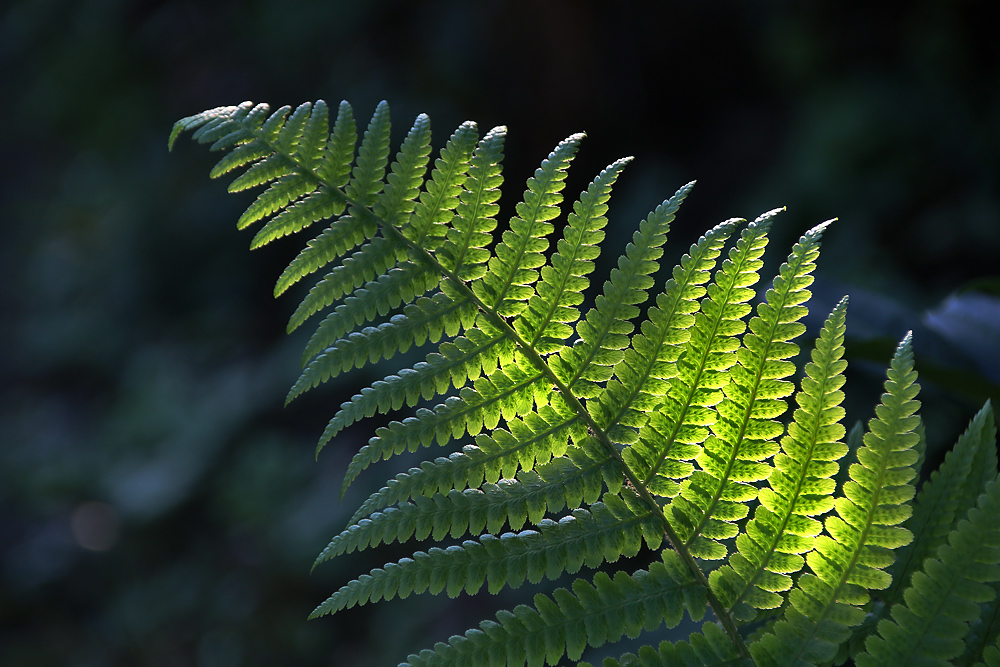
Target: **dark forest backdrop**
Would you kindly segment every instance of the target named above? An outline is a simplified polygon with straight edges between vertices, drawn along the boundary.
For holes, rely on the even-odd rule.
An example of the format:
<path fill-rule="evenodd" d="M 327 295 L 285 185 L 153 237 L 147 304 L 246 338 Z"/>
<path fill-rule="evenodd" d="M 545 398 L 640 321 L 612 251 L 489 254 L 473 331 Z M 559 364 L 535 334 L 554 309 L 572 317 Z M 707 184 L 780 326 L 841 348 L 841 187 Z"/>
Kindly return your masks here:
<path fill-rule="evenodd" d="M 385 97 L 400 137 L 419 111 L 431 114 L 438 147 L 461 120 L 508 125 L 505 201 L 509 211 L 535 166 L 560 139 L 580 129 L 589 133 L 569 180 L 572 196 L 614 158 L 635 154 L 614 195 L 603 267 L 610 267 L 642 216 L 689 179 L 699 179 L 672 232 L 672 261 L 703 231 L 723 219 L 786 206 L 768 254 L 776 263 L 802 231 L 831 216 L 841 219 L 828 233 L 815 287 L 814 322 L 850 292 L 848 420 L 867 420 L 893 343 L 912 327 L 923 380 L 931 466 L 985 397 L 1000 398 L 1000 49 L 990 2 L 966 0 L 896 2 L 498 2 L 99 0 L 19 0 L 0 9 L 0 142 L 0 664 L 7 666 L 338 665 L 387 664 L 458 631 L 517 597 L 409 598 L 307 623 L 304 616 L 335 588 L 369 569 L 413 552 L 404 547 L 338 560 L 309 575 L 309 564 L 361 499 L 407 463 L 403 458 L 365 474 L 340 505 L 336 495 L 347 460 L 372 434 L 370 422 L 348 431 L 314 463 L 312 445 L 337 405 L 376 377 L 356 374 L 282 409 L 304 339 L 282 333 L 297 296 L 271 300 L 272 283 L 304 238 L 252 253 L 233 224 L 250 196 L 233 196 L 206 176 L 216 157 L 184 140 L 172 155 L 164 149 L 172 121 L 207 108 L 249 100 L 280 104 L 348 99 L 362 119 Z"/>

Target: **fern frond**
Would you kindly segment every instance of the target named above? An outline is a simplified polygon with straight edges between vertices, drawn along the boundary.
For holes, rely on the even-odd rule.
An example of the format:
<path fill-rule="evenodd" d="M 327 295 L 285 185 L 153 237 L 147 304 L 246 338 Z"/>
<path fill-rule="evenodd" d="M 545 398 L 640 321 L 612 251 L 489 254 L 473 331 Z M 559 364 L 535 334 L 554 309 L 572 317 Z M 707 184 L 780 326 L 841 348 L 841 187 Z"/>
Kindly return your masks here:
<path fill-rule="evenodd" d="M 290 173 L 279 178 L 252 203 L 237 221 L 237 228 L 242 230 L 284 208 L 301 197 L 313 191 L 315 184 L 302 174 Z M 267 242 L 255 237 L 251 245 L 254 249 L 259 248 Z M 337 195 L 330 193 L 331 200 Z M 331 206 L 336 203 L 331 201 Z M 293 172 L 292 167 L 288 169 Z"/>
<path fill-rule="evenodd" d="M 298 281 L 339 258 L 374 234 L 376 228 L 346 214 L 334 222 L 316 237 L 308 242 L 306 246 L 282 273 L 276 284 L 274 292 L 275 296 L 279 296 Z M 289 326 L 289 332 L 294 329 Z"/>
<path fill-rule="evenodd" d="M 345 194 L 358 208 L 374 206 L 383 187 L 383 180 L 388 160 L 391 123 L 389 105 L 383 100 L 377 106 L 363 136 L 356 163 L 350 180 L 345 187 Z"/>
<path fill-rule="evenodd" d="M 550 519 L 540 519 L 535 529 L 495 536 L 489 534 L 447 549 L 433 548 L 426 552 L 416 552 L 413 558 L 379 568 L 344 586 L 314 611 L 312 617 L 333 613 L 371 599 L 388 599 L 426 590 L 436 594 L 447 586 L 449 596 L 453 597 L 463 591 L 474 593 L 485 583 L 492 594 L 506 587 L 517 588 L 526 580 L 534 584 L 544 579 L 554 580 L 566 572 L 573 574 L 585 566 L 594 568 L 605 562 L 614 562 L 623 556 L 634 556 L 645 542 L 651 548 L 657 548 L 663 538 L 651 514 L 615 495 L 606 495 L 603 502 L 596 502 L 588 509 L 577 509 L 557 522 Z M 398 510 L 364 520 L 349 528 L 332 542 L 318 559 L 317 564 L 342 553 L 383 541 L 391 542 L 399 532 L 407 536 L 419 529 L 420 534 L 434 532 L 440 539 L 452 528 L 441 512 L 436 526 L 429 523 L 434 513 Z M 462 521 L 468 521 L 470 512 L 459 511 Z M 467 501 L 475 496 L 458 494 Z M 435 506 L 434 500 L 422 500 Z"/>
<path fill-rule="evenodd" d="M 845 396 L 840 389 L 845 381 L 844 340 L 847 301 L 846 296 L 828 317 L 817 341 L 796 399 L 799 405 L 781 443 L 781 453 L 774 458 L 774 470 L 768 479 L 769 489 L 762 489 L 758 495 L 761 504 L 756 508 L 754 516 L 736 542 L 738 550 L 730 556 L 729 564 L 712 573 L 711 582 L 721 600 L 741 618 L 752 619 L 753 609 L 737 607 L 745 602 L 755 609 L 772 609 L 781 605 L 785 599 L 779 593 L 792 587 L 791 574 L 798 572 L 805 562 L 800 554 L 809 552 L 822 528 L 817 518 L 833 509 L 834 482 L 831 478 L 838 468 L 837 461 L 847 453 L 847 447 L 841 441 L 846 431 L 840 423 L 845 411 L 839 406 Z"/>
<path fill-rule="evenodd" d="M 340 192 L 323 187 L 312 193 L 312 185 L 305 179 L 301 179 L 301 188 L 306 196 L 282 211 L 270 220 L 260 229 L 251 242 L 251 249 L 257 249 L 277 239 L 299 231 L 317 221 L 326 219 L 340 214 L 345 209 L 346 201 Z M 300 186 L 289 182 L 289 186 L 297 193 Z M 256 221 L 248 218 L 246 225 Z"/>
<path fill-rule="evenodd" d="M 458 195 L 465 180 L 469 162 L 477 137 L 475 124 L 467 121 L 455 131 L 442 151 L 430 178 L 426 183 L 427 190 L 420 193 L 411 221 L 400 230 L 407 239 L 433 249 L 435 240 L 444 236 L 447 224 L 454 215 L 454 210 L 458 203 Z M 280 277 L 275 290 L 276 296 L 306 275 L 335 260 L 351 248 L 374 234 L 377 225 L 371 216 L 365 216 L 365 224 L 346 215 L 306 247 Z M 329 155 L 338 155 L 338 151 L 346 155 L 347 167 L 342 165 L 343 157 L 333 157 L 329 176 L 321 169 L 320 176 L 338 187 L 344 185 L 354 144 L 350 144 L 351 153 L 346 152 L 347 141 L 339 139 L 337 130 L 349 124 L 339 118 L 330 144 L 335 146 Z M 342 134 L 353 133 L 353 117 L 350 117 L 350 129 L 341 130 Z M 290 331 L 302 322 L 300 317 L 292 319 L 295 326 L 290 325 Z M 368 232 L 362 238 L 357 229 L 363 229 Z M 350 107 L 343 103 L 342 110 L 349 112 Z M 325 308 L 332 300 L 320 306 Z"/>
<path fill-rule="evenodd" d="M 913 541 L 899 550 L 895 561 L 889 571 L 893 578 L 891 586 L 879 596 L 881 603 L 852 635 L 849 649 L 852 655 L 863 649 L 867 637 L 876 631 L 877 624 L 888 615 L 910 585 L 911 576 L 947 541 L 949 533 L 975 504 L 986 485 L 997 478 L 996 431 L 991 407 L 988 401 L 986 406 L 978 413 L 940 466 L 923 485 L 915 501 L 913 515 L 905 525 L 914 535 Z"/>
<path fill-rule="evenodd" d="M 375 215 L 387 226 L 399 225 L 413 209 L 426 172 L 430 151 L 430 119 L 424 114 L 420 114 L 409 131 L 386 178 L 384 191 L 372 208 Z"/>
<path fill-rule="evenodd" d="M 1000 581 L 1000 486 L 995 481 L 988 484 L 977 505 L 948 537 L 948 543 L 939 548 L 936 559 L 927 559 L 922 570 L 913 575 L 911 585 L 904 595 L 905 603 L 892 607 L 892 620 L 884 619 L 878 625 L 879 636 L 871 636 L 866 644 L 869 653 L 856 656 L 855 661 L 860 667 L 907 666 L 912 664 L 948 666 L 949 661 L 962 653 L 970 622 L 980 617 L 979 603 L 991 601 L 997 593 L 988 583 Z"/>
<path fill-rule="evenodd" d="M 758 665 L 805 665 L 829 661 L 849 634 L 848 628 L 860 624 L 865 614 L 859 607 L 869 601 L 869 589 L 886 589 L 892 580 L 884 570 L 893 560 L 893 550 L 909 542 L 913 535 L 899 525 L 909 517 L 911 509 L 907 503 L 914 495 L 913 481 L 919 419 L 915 414 L 920 404 L 915 399 L 919 389 L 913 364 L 911 335 L 907 334 L 899 346 L 890 365 L 882 401 L 864 436 L 864 446 L 858 450 L 858 462 L 850 467 L 850 478 L 835 501 L 836 516 L 825 519 L 825 534 L 818 537 L 806 561 L 811 573 L 803 575 L 790 595 L 784 618 L 750 648 Z"/>
<path fill-rule="evenodd" d="M 331 109 L 319 101 L 275 110 L 251 103 L 215 109 L 178 121 L 168 143 L 184 131 L 223 154 L 211 176 L 231 175 L 233 192 L 260 187 L 237 226 L 261 223 L 250 245 L 255 248 L 315 224 L 322 228 L 280 275 L 276 296 L 311 275 L 315 282 L 289 320 L 289 332 L 321 312 L 288 400 L 350 369 L 429 343 L 423 361 L 372 384 L 344 403 L 326 426 L 316 451 L 360 419 L 409 407 L 417 411 L 378 430 L 348 466 L 341 492 L 371 463 L 431 445 L 465 447 L 399 474 L 366 500 L 315 562 L 385 543 L 414 539 L 465 540 L 448 549 L 439 544 L 349 582 L 315 610 L 314 617 L 370 601 L 430 591 L 452 595 L 551 579 L 671 545 L 648 572 L 602 574 L 500 615 L 498 620 L 409 658 L 414 665 L 552 664 L 610 640 L 678 622 L 686 607 L 698 621 L 710 605 L 718 619 L 684 642 L 663 642 L 605 665 L 751 665 L 820 665 L 856 656 L 860 664 L 1000 661 L 1000 487 L 989 403 L 922 491 L 910 519 L 913 480 L 924 450 L 909 335 L 900 345 L 889 368 L 885 392 L 867 431 L 842 442 L 845 300 L 830 315 L 812 352 L 787 429 L 778 424 L 793 388 L 789 380 L 824 223 L 800 238 L 753 317 L 751 305 L 774 210 L 747 226 L 719 267 L 722 250 L 742 219 L 725 221 L 692 245 L 653 304 L 646 303 L 674 214 L 694 183 L 684 186 L 643 220 L 585 318 L 580 311 L 604 237 L 609 197 L 628 159 L 617 160 L 595 177 L 557 225 L 567 173 L 583 135 L 562 141 L 533 174 L 505 232 L 496 234 L 506 128 L 496 127 L 480 140 L 475 123 L 462 123 L 430 166 L 430 121 L 418 115 L 390 165 L 390 108 L 380 103 L 360 140 L 351 105 L 340 103 L 331 131 Z M 703 567 L 697 561 L 729 555 L 722 568 Z M 742 634 L 736 621 L 761 621 L 754 631 Z M 886 591 L 872 605 L 869 590 Z"/>
<path fill-rule="evenodd" d="M 454 217 L 463 185 L 467 179 L 470 162 L 478 137 L 477 124 L 467 120 L 452 135 L 436 161 L 431 177 L 426 184 L 426 190 L 420 194 L 411 223 L 402 229 L 403 235 L 410 241 L 421 245 L 429 250 L 436 250 L 446 235 L 449 224 Z"/>
<path fill-rule="evenodd" d="M 663 453 L 652 461 L 653 467 L 645 476 L 649 480 L 675 440 L 696 445 L 708 436 L 707 425 L 714 421 L 714 416 L 708 409 L 723 400 L 722 388 L 729 383 L 728 370 L 737 363 L 738 336 L 745 328 L 742 318 L 751 310 L 747 303 L 754 295 L 752 287 L 757 281 L 768 230 L 777 211 L 771 211 L 747 226 L 728 259 L 717 272 L 691 328 L 688 352 L 676 363 L 677 375 L 661 407 L 653 412 L 648 428 L 658 437 Z M 714 559 L 724 556 L 724 548 L 709 539 L 731 537 L 730 528 L 703 537 L 698 533 L 707 509 L 711 514 L 716 508 L 712 492 L 704 493 L 691 483 L 701 481 L 691 476 L 680 494 L 668 508 L 668 515 L 680 539 L 688 546 L 695 541 L 695 555 Z M 718 511 L 712 520 L 742 518 L 741 505 L 735 505 L 735 513 L 724 517 Z"/>
<path fill-rule="evenodd" d="M 607 223 L 606 213 L 612 187 L 619 175 L 631 158 L 626 158 L 617 161 L 602 171 L 574 205 L 573 210 L 568 216 L 567 225 L 549 265 L 542 267 L 536 293 L 529 296 L 526 308 L 514 323 L 514 328 L 524 340 L 541 354 L 549 354 L 561 348 L 574 331 L 571 326 L 579 317 L 579 305 L 583 300 L 583 291 L 591 284 L 587 277 L 594 269 L 594 260 L 599 254 L 599 243 L 604 237 L 603 228 Z"/>
<path fill-rule="evenodd" d="M 572 510 L 578 509 L 585 498 L 592 505 L 600 495 L 604 461 L 593 462 L 587 468 L 579 468 L 569 458 L 561 457 L 540 466 L 538 470 L 519 472 L 516 479 L 500 479 L 496 484 L 486 483 L 477 489 L 451 490 L 445 494 L 438 493 L 432 496 L 416 495 L 412 500 L 373 514 L 351 525 L 332 540 L 316 560 L 314 566 L 345 553 L 392 542 L 402 542 L 412 538 L 421 540 L 431 536 L 438 542 L 447 536 L 457 538 L 469 534 L 480 534 L 484 529 L 491 534 L 499 534 L 505 525 L 514 531 L 521 529 L 526 521 L 539 526 L 547 513 L 557 512 L 568 506 Z"/>
<path fill-rule="evenodd" d="M 488 269 L 483 277 L 471 285 L 473 291 L 488 309 L 506 317 L 517 315 L 524 310 L 527 299 L 534 294 L 533 284 L 538 278 L 538 269 L 544 262 L 544 252 L 549 243 L 544 238 L 554 230 L 548 221 L 558 216 L 567 168 L 577 153 L 583 134 L 575 134 L 560 143 L 549 155 L 528 181 L 523 201 L 516 206 L 517 215 L 509 221 L 510 230 L 505 231 L 495 249 L 495 256 L 489 260 Z"/>
<path fill-rule="evenodd" d="M 632 320 L 640 314 L 637 305 L 646 301 L 648 289 L 654 284 L 649 276 L 659 268 L 658 261 L 663 253 L 662 248 L 675 213 L 693 187 L 694 182 L 690 182 L 661 204 L 642 222 L 618 262 L 618 268 L 613 269 L 601 295 L 596 298 L 595 305 L 577 325 L 578 342 L 570 348 L 565 348 L 548 360 L 553 373 L 568 386 L 575 395 L 589 399 L 601 394 L 602 388 L 599 384 L 611 378 L 611 367 L 622 359 L 622 350 L 629 346 L 628 336 L 633 330 Z"/>
<path fill-rule="evenodd" d="M 334 268 L 308 292 L 294 312 L 288 323 L 288 331 L 293 331 L 312 316 L 359 287 L 385 273 L 407 257 L 406 247 L 396 238 L 387 239 L 381 236 L 376 236 L 362 246 Z M 315 342 L 307 347 L 303 355 L 304 362 L 323 349 L 321 342 Z"/>
<path fill-rule="evenodd" d="M 723 389 L 724 397 L 717 407 L 718 417 L 697 461 L 700 467 L 682 486 L 680 497 L 671 504 L 671 515 L 677 523 L 678 532 L 696 557 L 717 559 L 725 556 L 726 549 L 720 542 L 739 533 L 735 522 L 747 514 L 746 502 L 757 497 L 755 483 L 767 479 L 772 469 L 765 461 L 778 451 L 777 438 L 784 429 L 773 419 L 786 412 L 787 406 L 783 398 L 792 392 L 791 383 L 783 379 L 795 372 L 794 364 L 786 360 L 798 353 L 798 346 L 791 341 L 806 329 L 799 321 L 807 312 L 803 304 L 812 294 L 806 289 L 811 283 L 822 232 L 829 223 L 823 223 L 806 233 L 795 246 L 766 295 L 766 301 L 758 306 L 758 316 L 751 320 L 741 348 L 735 354 L 737 362 L 729 371 L 730 381 Z"/>
<path fill-rule="evenodd" d="M 322 185 L 313 170 L 322 160 L 328 126 L 328 110 L 321 100 L 315 107 L 307 101 L 289 115 L 289 107 L 280 108 L 261 127 L 259 134 L 274 154 L 251 167 L 229 187 L 232 191 L 275 181 L 247 209 L 237 222 L 237 228 L 242 229 L 271 215 L 281 211 L 260 230 L 251 243 L 251 248 L 258 248 L 278 238 L 300 230 L 318 220 L 341 214 L 347 203 L 340 191 Z"/>
<path fill-rule="evenodd" d="M 442 343 L 438 352 L 428 354 L 426 361 L 416 364 L 413 369 L 406 369 L 377 382 L 353 396 L 349 402 L 342 403 L 340 409 L 331 420 L 320 439 L 318 450 L 344 428 L 365 417 L 400 409 L 403 405 L 414 406 L 420 399 L 429 400 L 446 392 L 451 385 L 460 390 L 468 381 L 475 381 L 485 374 L 495 371 L 497 354 L 492 348 L 502 345 L 513 347 L 503 334 L 488 335 L 473 327 L 467 331 L 467 336 L 460 336 L 449 342 Z"/>
<path fill-rule="evenodd" d="M 436 288 L 441 280 L 430 267 L 406 261 L 367 283 L 352 294 L 323 319 L 309 340 L 304 354 L 314 355 L 333 345 L 347 334 L 361 326 L 387 315 L 393 310 Z"/>
<path fill-rule="evenodd" d="M 429 446 L 435 439 L 441 446 L 466 433 L 476 437 L 477 446 L 495 454 L 481 461 L 486 467 L 478 474 L 494 483 L 500 476 L 513 477 L 518 467 L 529 471 L 535 462 L 562 455 L 570 439 L 581 440 L 584 432 L 577 415 L 557 401 L 550 405 L 540 405 L 536 412 L 531 411 L 532 402 L 539 400 L 534 391 L 540 376 L 528 373 L 519 378 L 511 378 L 509 368 L 506 373 L 496 372 L 490 378 L 477 381 L 477 391 L 465 390 L 462 398 L 450 399 L 434 411 L 420 410 L 415 417 L 378 430 L 375 437 L 354 456 L 345 475 L 342 491 L 370 464 L 407 450 L 413 451 L 422 446 Z M 510 431 L 496 429 L 491 436 L 479 435 L 484 427 L 495 429 L 503 412 Z M 523 421 L 514 418 L 523 415 Z"/>
<path fill-rule="evenodd" d="M 503 181 L 501 164 L 506 128 L 501 126 L 491 129 L 479 143 L 470 161 L 468 173 L 452 222 L 452 228 L 447 230 L 445 243 L 438 249 L 436 256 L 445 269 L 461 280 L 470 280 L 482 277 L 486 271 L 486 263 L 491 253 L 484 248 L 491 240 L 490 234 L 496 225 L 495 216 L 500 209 L 496 203 L 500 196 L 499 188 Z"/>
<path fill-rule="evenodd" d="M 551 597 L 541 594 L 535 595 L 533 608 L 521 604 L 511 612 L 498 612 L 497 622 L 486 621 L 464 635 L 451 637 L 448 644 L 440 643 L 433 649 L 409 656 L 407 665 L 414 667 L 443 667 L 447 665 L 466 667 L 485 667 L 500 664 L 540 667 L 545 664 L 556 665 L 564 655 L 577 661 L 587 646 L 597 646 L 664 625 L 674 627 L 682 620 L 685 607 L 692 619 L 699 620 L 704 616 L 705 602 L 675 555 L 667 551 L 662 562 L 653 563 L 647 572 L 641 570 L 631 575 L 620 572 L 612 578 L 600 571 L 594 578 L 594 584 L 578 579 L 572 585 L 573 591 L 558 588 Z"/>
<path fill-rule="evenodd" d="M 294 174 L 294 164 L 281 154 L 273 152 L 273 147 L 265 141 L 261 140 L 268 149 L 268 156 L 252 165 L 242 174 L 234 179 L 227 188 L 229 192 L 235 193 L 258 187 L 265 184 Z M 243 230 L 250 224 L 242 216 L 237 223 L 237 229 Z"/>
<path fill-rule="evenodd" d="M 351 167 L 357 142 L 357 128 L 352 107 L 345 101 L 341 101 L 338 107 L 338 112 L 333 129 L 327 143 L 326 151 L 317 167 L 317 174 L 321 181 L 334 188 L 343 188 L 348 182 L 351 172 Z"/>
<path fill-rule="evenodd" d="M 903 590 L 909 587 L 912 574 L 919 569 L 928 557 L 932 557 L 945 542 L 949 534 L 972 507 L 986 488 L 997 476 L 996 430 L 991 402 L 987 401 L 983 408 L 977 413 L 955 445 L 946 455 L 944 461 L 923 485 L 914 503 L 913 515 L 905 525 L 914 535 L 913 542 L 900 550 L 892 570 L 894 583 L 881 598 L 889 605 L 895 604 Z"/>
<path fill-rule="evenodd" d="M 179 120 L 173 125 L 168 141 L 168 150 L 172 150 L 174 143 L 179 135 L 187 131 L 194 131 L 192 138 L 200 143 L 215 142 L 214 138 L 206 138 L 206 133 L 211 130 L 221 130 L 221 137 L 239 129 L 238 121 L 251 115 L 256 126 L 260 125 L 263 115 L 269 110 L 267 105 L 255 105 L 250 102 L 244 102 L 238 106 L 227 106 L 214 108 Z"/>
<path fill-rule="evenodd" d="M 462 327 L 475 320 L 475 310 L 470 304 L 461 301 L 455 302 L 439 292 L 432 298 L 420 298 L 404 308 L 404 313 L 377 327 L 368 327 L 345 338 L 340 338 L 336 343 L 314 358 L 307 366 L 288 394 L 286 403 L 312 388 L 354 367 L 362 368 L 366 364 L 393 357 L 397 353 L 404 352 L 413 345 L 421 345 L 428 340 L 435 342 L 444 334 L 455 336 Z"/>
<path fill-rule="evenodd" d="M 502 469 L 517 456 L 517 452 L 504 449 L 483 439 L 485 449 L 471 444 L 447 457 L 439 457 L 399 474 L 384 487 L 370 496 L 357 510 L 347 524 L 353 524 L 381 509 L 417 496 L 426 496 L 480 486 L 486 478 L 486 470 Z M 535 467 L 534 471 L 523 471 L 516 473 L 518 480 L 536 473 L 546 484 L 561 484 L 559 492 L 565 494 L 566 506 L 572 509 L 580 507 L 579 497 L 596 500 L 602 490 L 602 481 L 610 493 L 616 493 L 621 488 L 623 476 L 620 464 L 602 452 L 592 438 L 588 438 L 568 450 L 566 454 Z"/>
<path fill-rule="evenodd" d="M 270 153 L 270 149 L 265 142 L 253 135 L 254 130 L 262 124 L 269 108 L 266 104 L 254 104 L 246 102 L 240 107 L 253 106 L 237 129 L 233 129 L 230 134 L 221 138 L 213 144 L 210 150 L 222 150 L 235 144 L 234 148 L 222 158 L 213 168 L 209 174 L 210 178 L 217 178 L 233 170 L 257 161 Z M 239 118 L 238 112 L 233 119 Z"/>
<path fill-rule="evenodd" d="M 704 634 L 693 632 L 688 641 L 674 643 L 663 641 L 657 649 L 646 645 L 639 650 L 638 655 L 627 654 L 618 659 L 606 658 L 601 667 L 753 667 L 753 661 L 739 656 L 736 648 L 718 625 L 714 623 L 705 623 L 702 627 Z M 581 663 L 579 667 L 592 667 L 587 663 Z"/>
<path fill-rule="evenodd" d="M 981 664 L 995 649 L 1000 633 L 1000 586 L 995 582 L 991 584 L 995 594 L 991 601 L 981 605 L 979 617 L 970 624 L 969 632 L 965 641 L 965 650 L 961 657 L 955 661 L 959 664 Z"/>
<path fill-rule="evenodd" d="M 676 362 L 684 352 L 683 345 L 690 340 L 690 328 L 694 323 L 699 306 L 696 300 L 706 293 L 704 286 L 726 240 L 734 230 L 738 220 L 730 220 L 717 226 L 701 238 L 681 260 L 657 301 L 657 305 L 650 308 L 641 333 L 633 337 L 632 346 L 614 367 L 615 379 L 611 380 L 599 400 L 599 411 L 596 415 L 599 424 L 623 424 L 633 427 L 645 427 L 649 413 L 654 412 L 670 389 L 669 379 L 677 376 Z M 671 442 L 666 443 L 651 429 L 645 432 L 640 430 L 637 438 L 626 430 L 621 441 L 632 441 L 632 445 L 623 452 L 624 459 L 654 494 L 665 496 L 676 495 L 677 484 L 666 477 L 687 477 L 693 469 L 689 464 L 677 465 L 678 451 Z M 675 461 L 665 462 L 668 452 Z M 691 451 L 688 458 L 694 458 L 695 452 Z"/>

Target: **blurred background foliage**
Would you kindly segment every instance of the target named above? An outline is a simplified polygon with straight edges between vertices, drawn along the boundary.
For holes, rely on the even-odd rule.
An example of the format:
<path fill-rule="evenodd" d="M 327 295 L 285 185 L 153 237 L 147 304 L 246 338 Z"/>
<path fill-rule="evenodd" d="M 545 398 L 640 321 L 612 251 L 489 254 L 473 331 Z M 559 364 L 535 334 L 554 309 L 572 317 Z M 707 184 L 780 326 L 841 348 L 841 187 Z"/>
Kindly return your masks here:
<path fill-rule="evenodd" d="M 968 0 L 661 3 L 392 1 L 13 0 L 0 13 L 3 150 L 0 184 L 0 380 L 0 665 L 385 665 L 458 631 L 518 596 L 420 597 L 357 609 L 307 624 L 305 615 L 341 583 L 413 550 L 396 546 L 364 558 L 346 557 L 309 574 L 310 562 L 363 498 L 408 461 L 382 465 L 357 482 L 341 505 L 336 496 L 346 461 L 371 435 L 371 423 L 349 430 L 315 464 L 311 447 L 335 406 L 375 378 L 375 372 L 351 375 L 283 410 L 281 399 L 295 377 L 303 337 L 283 335 L 296 296 L 272 301 L 271 283 L 302 242 L 300 238 L 251 254 L 232 224 L 249 200 L 206 178 L 214 156 L 185 142 L 169 156 L 164 145 L 172 121 L 207 108 L 252 100 L 273 104 L 348 98 L 362 118 L 386 97 L 400 137 L 418 112 L 429 112 L 437 132 L 436 147 L 464 119 L 510 126 L 506 164 L 508 211 L 535 165 L 560 138 L 582 129 L 590 133 L 568 185 L 576 193 L 602 167 L 622 155 L 636 155 L 614 195 L 603 269 L 607 271 L 643 215 L 687 180 L 700 180 L 676 222 L 667 256 L 674 261 L 703 230 L 723 219 L 788 206 L 774 235 L 770 262 L 779 262 L 799 233 L 823 219 L 840 216 L 827 235 L 812 306 L 814 327 L 844 293 L 849 293 L 849 421 L 868 420 L 889 351 L 907 329 L 914 329 L 933 466 L 983 400 L 1000 396 L 1000 48 L 989 2 Z"/>

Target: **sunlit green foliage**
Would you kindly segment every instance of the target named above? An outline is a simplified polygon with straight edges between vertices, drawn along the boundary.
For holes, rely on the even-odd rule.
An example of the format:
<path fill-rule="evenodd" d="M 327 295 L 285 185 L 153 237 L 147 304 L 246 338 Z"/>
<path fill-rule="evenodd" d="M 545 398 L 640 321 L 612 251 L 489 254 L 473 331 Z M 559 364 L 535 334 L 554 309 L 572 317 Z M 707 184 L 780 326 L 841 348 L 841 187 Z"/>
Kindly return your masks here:
<path fill-rule="evenodd" d="M 509 221 L 497 223 L 506 129 L 498 126 L 479 139 L 474 123 L 459 126 L 428 173 L 431 148 L 430 120 L 419 115 L 390 165 L 389 108 L 380 103 L 358 147 L 352 109 L 342 102 L 331 132 L 325 102 L 270 111 L 262 104 L 219 108 L 177 122 L 170 143 L 183 131 L 225 153 L 212 176 L 246 167 L 230 189 L 267 186 L 238 221 L 241 228 L 263 221 L 254 248 L 322 221 L 325 225 L 279 278 L 276 294 L 317 271 L 322 275 L 290 319 L 289 330 L 329 309 L 306 347 L 303 373 L 288 395 L 289 400 L 345 371 L 427 346 L 426 360 L 375 383 L 341 406 L 320 438 L 320 448 L 347 426 L 365 417 L 420 405 L 414 415 L 379 429 L 348 467 L 344 488 L 371 464 L 420 447 L 466 445 L 399 475 L 370 497 L 317 559 L 317 564 L 351 551 L 417 538 L 441 543 L 346 583 L 313 612 L 316 617 L 368 602 L 424 592 L 458 594 L 538 583 L 659 550 L 662 558 L 645 569 L 589 573 L 554 591 L 409 658 L 409 665 L 540 665 L 581 658 L 585 649 L 693 619 L 714 614 L 688 641 L 648 646 L 607 665 L 820 665 L 853 655 L 858 664 L 937 664 L 960 657 L 968 663 L 996 660 L 995 600 L 1000 558 L 995 434 L 988 405 L 913 505 L 923 444 L 911 336 L 904 337 L 889 365 L 884 394 L 846 469 L 843 417 L 845 298 L 827 318 L 795 391 L 795 363 L 825 222 L 804 233 L 755 306 L 762 257 L 777 210 L 745 225 L 720 265 L 718 259 L 742 221 L 726 220 L 691 246 L 642 318 L 672 219 L 693 185 L 683 186 L 644 220 L 586 314 L 581 309 L 604 235 L 608 199 L 628 160 L 618 160 L 595 177 L 559 225 L 566 173 L 584 135 L 574 135 L 559 144 L 537 169 Z M 792 393 L 799 408 L 785 418 Z"/>

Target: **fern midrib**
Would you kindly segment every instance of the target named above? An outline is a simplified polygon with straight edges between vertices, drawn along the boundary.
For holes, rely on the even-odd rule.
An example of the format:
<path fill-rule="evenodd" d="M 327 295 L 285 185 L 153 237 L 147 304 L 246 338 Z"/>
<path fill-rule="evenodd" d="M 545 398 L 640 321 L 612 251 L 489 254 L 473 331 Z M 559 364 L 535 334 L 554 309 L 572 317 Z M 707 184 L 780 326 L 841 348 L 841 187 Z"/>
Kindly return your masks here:
<path fill-rule="evenodd" d="M 646 506 L 657 518 L 665 535 L 688 569 L 697 585 L 704 589 L 708 603 L 741 657 L 750 659 L 750 655 L 734 620 L 711 589 L 705 575 L 686 546 L 673 529 L 656 500 L 623 459 L 621 453 L 608 436 L 597 424 L 581 402 L 555 374 L 537 352 L 527 344 L 505 319 L 487 307 L 463 280 L 440 264 L 430 252 L 406 238 L 394 225 L 389 225 L 372 211 L 370 207 L 360 205 L 338 188 L 317 177 L 309 168 L 266 139 L 271 149 L 289 159 L 318 184 L 340 192 L 348 204 L 366 209 L 376 219 L 381 221 L 383 230 L 388 231 L 404 244 L 441 272 L 458 291 L 462 293 L 484 313 L 496 327 L 508 334 L 526 356 L 557 388 L 567 402 L 589 427 L 604 449 L 620 463 L 625 474 Z M 485 179 L 481 179 L 479 192 L 481 194 Z"/>

